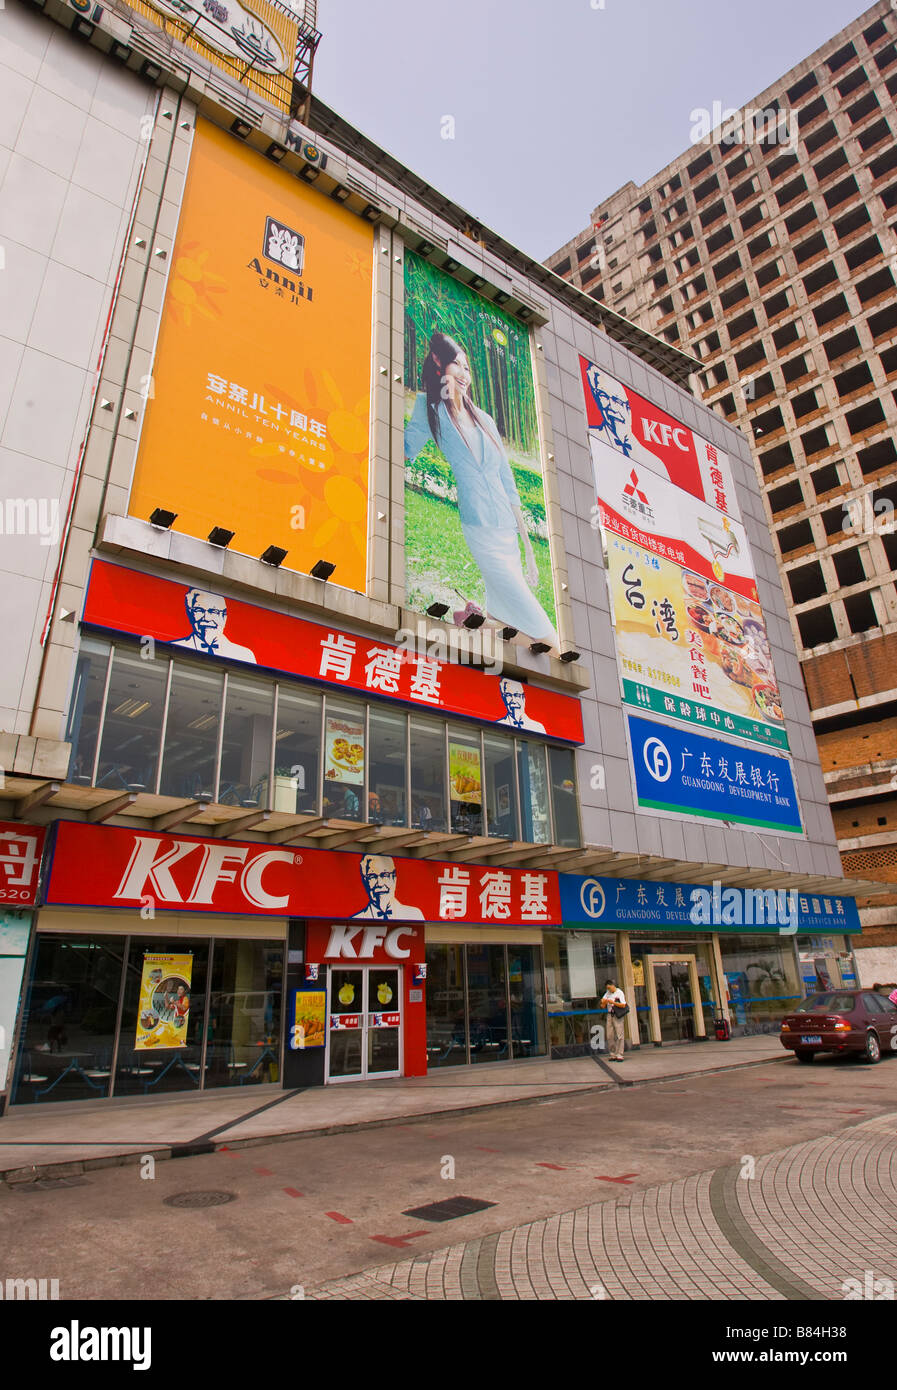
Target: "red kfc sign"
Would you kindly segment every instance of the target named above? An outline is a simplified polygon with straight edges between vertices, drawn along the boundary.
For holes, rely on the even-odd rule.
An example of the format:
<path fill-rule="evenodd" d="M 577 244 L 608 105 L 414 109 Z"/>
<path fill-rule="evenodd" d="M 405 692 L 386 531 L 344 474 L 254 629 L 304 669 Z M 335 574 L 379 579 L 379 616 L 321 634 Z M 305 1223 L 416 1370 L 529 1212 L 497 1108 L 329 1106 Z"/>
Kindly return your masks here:
<path fill-rule="evenodd" d="M 387 921 L 374 925 L 363 925 L 350 921 L 329 925 L 313 921 L 307 925 L 306 955 L 309 962 L 346 963 L 361 963 L 381 965 L 390 965 L 422 962 L 425 958 L 424 930 L 410 925 L 391 927 Z"/>
<path fill-rule="evenodd" d="M 425 623 L 422 647 L 410 629 L 408 649 L 343 631 L 330 624 L 321 625 L 201 589 L 95 560 L 92 565 L 83 621 L 107 630 L 152 638 L 176 647 L 310 679 L 337 688 L 394 699 L 414 707 L 453 713 L 573 743 L 584 742 L 580 702 L 574 698 L 430 655 Z M 437 629 L 431 634 L 445 646 Z"/>
<path fill-rule="evenodd" d="M 356 954 L 360 945 L 382 946 L 382 960 L 397 959 L 409 937 L 390 933 L 389 922 L 415 921 L 547 925 L 561 924 L 558 874 L 401 858 L 375 853 L 362 855 L 311 849 L 293 849 L 62 821 L 58 822 L 46 897 L 47 904 L 139 908 L 150 904 L 157 910 L 348 919 L 350 923 L 376 923 L 370 931 L 344 928 L 338 958 L 375 959 Z"/>
<path fill-rule="evenodd" d="M 0 904 L 18 907 L 29 907 L 35 904 L 41 859 L 46 832 L 44 828 L 24 825 L 17 822 L 0 822 Z"/>

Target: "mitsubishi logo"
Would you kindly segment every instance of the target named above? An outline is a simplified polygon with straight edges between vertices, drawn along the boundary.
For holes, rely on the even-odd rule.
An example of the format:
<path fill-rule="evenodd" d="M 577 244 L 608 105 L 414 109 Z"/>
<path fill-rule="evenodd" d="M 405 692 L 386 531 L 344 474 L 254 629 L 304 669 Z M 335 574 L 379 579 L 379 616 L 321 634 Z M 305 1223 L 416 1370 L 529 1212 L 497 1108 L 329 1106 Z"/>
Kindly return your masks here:
<path fill-rule="evenodd" d="M 630 482 L 624 489 L 624 495 L 632 497 L 637 496 L 640 501 L 649 506 L 647 495 L 638 487 L 638 477 L 634 468 L 630 474 Z"/>

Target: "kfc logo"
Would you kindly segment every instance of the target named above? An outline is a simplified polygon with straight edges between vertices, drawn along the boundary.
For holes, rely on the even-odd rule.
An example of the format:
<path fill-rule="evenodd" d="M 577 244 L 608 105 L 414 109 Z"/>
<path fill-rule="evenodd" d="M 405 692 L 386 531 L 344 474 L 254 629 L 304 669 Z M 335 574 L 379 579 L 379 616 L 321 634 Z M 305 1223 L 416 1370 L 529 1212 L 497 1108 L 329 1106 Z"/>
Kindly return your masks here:
<path fill-rule="evenodd" d="M 212 906 L 215 888 L 221 883 L 237 884 L 242 897 L 256 908 L 273 911 L 284 910 L 289 906 L 289 894 L 280 895 L 267 890 L 262 878 L 274 863 L 294 865 L 294 853 L 286 850 L 264 850 L 250 859 L 251 847 L 222 845 L 205 842 L 175 840 L 170 849 L 160 849 L 166 842 L 160 837 L 136 837 L 130 860 L 114 897 L 125 900 L 138 900 L 150 895 L 164 904 L 181 904 L 187 906 Z M 191 860 L 192 885 L 185 895 L 172 875 L 173 866 Z"/>
<path fill-rule="evenodd" d="M 378 947 L 392 960 L 403 961 L 410 957 L 410 947 L 401 945 L 401 938 L 415 936 L 415 928 L 406 926 L 387 930 L 385 926 L 354 927 L 350 924 L 332 925 L 325 955 L 329 959 L 371 960 Z"/>

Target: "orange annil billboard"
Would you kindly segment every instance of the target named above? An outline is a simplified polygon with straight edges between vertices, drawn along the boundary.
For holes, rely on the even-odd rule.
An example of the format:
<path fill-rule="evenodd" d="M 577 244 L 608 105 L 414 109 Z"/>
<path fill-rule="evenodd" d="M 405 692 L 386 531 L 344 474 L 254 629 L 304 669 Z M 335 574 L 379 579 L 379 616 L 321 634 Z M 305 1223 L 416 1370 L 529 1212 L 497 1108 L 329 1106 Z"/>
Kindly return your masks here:
<path fill-rule="evenodd" d="M 215 526 L 235 532 L 230 549 L 258 558 L 271 545 L 288 551 L 282 567 L 307 572 L 322 557 L 336 565 L 333 582 L 364 592 L 366 587 L 373 229 L 338 204 L 298 182 L 215 126 L 197 124 L 129 504 L 130 514 L 146 521 L 157 506 L 178 514 L 172 529 L 204 540 Z"/>

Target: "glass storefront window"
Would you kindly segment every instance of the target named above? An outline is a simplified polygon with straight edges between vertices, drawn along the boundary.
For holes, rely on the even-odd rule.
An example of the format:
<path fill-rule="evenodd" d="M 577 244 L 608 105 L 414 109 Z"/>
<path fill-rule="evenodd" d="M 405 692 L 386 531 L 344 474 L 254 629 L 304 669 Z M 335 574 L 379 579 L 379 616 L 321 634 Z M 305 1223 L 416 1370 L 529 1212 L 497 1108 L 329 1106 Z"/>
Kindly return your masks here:
<path fill-rule="evenodd" d="M 155 792 L 163 712 L 168 679 L 169 661 L 161 657 L 145 661 L 131 650 L 115 647 L 106 706 L 96 784 L 109 789 L 151 793 Z"/>
<path fill-rule="evenodd" d="M 510 738 L 488 734 L 484 738 L 485 760 L 485 777 L 488 835 L 513 840 L 518 840 L 517 800 L 514 771 L 514 744 Z"/>
<path fill-rule="evenodd" d="M 411 718 L 411 826 L 426 831 L 443 831 L 447 830 L 445 795 L 445 725 L 438 721 Z"/>
<path fill-rule="evenodd" d="M 335 700 L 327 696 L 325 707 L 324 783 L 322 815 L 356 822 L 363 819 L 364 786 L 366 757 L 365 736 L 365 706 L 359 702 Z"/>
<path fill-rule="evenodd" d="M 117 1010 L 120 995 L 125 937 L 110 935 L 67 937 L 47 934 L 37 937 L 13 1087 L 12 1104 L 103 1098 L 109 1094 Z"/>
<path fill-rule="evenodd" d="M 616 973 L 616 944 L 614 935 L 589 931 L 545 932 L 544 938 L 545 978 L 552 1054 L 556 1056 L 582 1055 L 588 1052 L 592 1027 L 597 1024 L 605 1026 L 606 1014 L 598 1005 L 607 981 Z"/>
<path fill-rule="evenodd" d="M 198 1090 L 202 1082 L 202 1057 L 209 943 L 207 939 L 160 939 L 149 937 L 134 937 L 130 941 L 115 1077 L 115 1095 L 154 1095 L 166 1092 Z M 141 988 L 144 977 L 144 956 L 163 952 L 193 957 L 190 972 L 184 1046 L 137 1046 L 138 1032 L 147 1025 L 140 1017 Z M 182 1009 L 173 986 L 167 992 L 156 1017 L 175 1017 Z M 164 976 L 159 985 L 165 986 Z"/>
<path fill-rule="evenodd" d="M 219 724 L 223 694 L 223 671 L 207 672 L 189 665 L 176 663 L 173 669 L 165 735 L 160 791 L 162 795 L 193 798 L 203 795 L 211 798 L 214 793 Z"/>
<path fill-rule="evenodd" d="M 467 1038 L 464 959 L 464 947 L 460 945 L 438 944 L 426 947 L 427 976 L 426 988 L 427 1028 L 427 1069 L 467 1062 Z"/>
<path fill-rule="evenodd" d="M 101 719 L 106 678 L 111 652 L 110 644 L 90 638 L 83 638 L 78 656 L 65 738 L 72 744 L 72 755 L 68 775 L 68 781 L 84 785 L 92 784 L 98 733 Z"/>
<path fill-rule="evenodd" d="M 508 1007 L 506 985 L 505 947 L 498 945 L 468 945 L 466 949 L 469 1017 L 470 1059 L 472 1063 L 507 1060 L 509 1055 Z"/>
<path fill-rule="evenodd" d="M 507 948 L 512 1041 L 514 1058 L 544 1055 L 546 1050 L 544 999 L 540 949 L 535 946 L 516 946 L 509 944 Z"/>
<path fill-rule="evenodd" d="M 729 996 L 729 1005 L 733 1034 L 743 1036 L 765 1033 L 777 1033 L 782 1019 L 803 996 L 794 949 L 794 938 L 720 933 L 719 943 Z"/>
<path fill-rule="evenodd" d="M 546 746 L 532 742 L 521 742 L 518 746 L 518 758 L 522 819 L 522 840 L 532 843 L 551 843 L 551 825 L 549 805 L 549 791 Z"/>
<path fill-rule="evenodd" d="M 278 1081 L 283 967 L 283 945 L 274 941 L 230 940 L 220 939 L 214 944 L 206 1048 L 206 1088 Z"/>
<path fill-rule="evenodd" d="M 371 707 L 369 729 L 370 749 L 370 769 L 368 783 L 368 820 L 389 826 L 406 825 L 406 753 L 407 719 L 404 714 L 393 713 Z"/>
<path fill-rule="evenodd" d="M 279 684 L 277 694 L 277 729 L 275 737 L 275 761 L 273 794 L 266 800 L 270 809 L 292 813 L 315 813 L 318 808 L 318 782 L 320 761 L 322 698 L 319 693 L 312 691 L 305 692 Z"/>
<path fill-rule="evenodd" d="M 450 724 L 448 728 L 449 777 L 451 804 L 451 831 L 475 836 L 483 834 L 481 749 L 479 735 L 464 727 Z"/>
<path fill-rule="evenodd" d="M 580 843 L 580 834 L 576 787 L 574 754 L 571 748 L 548 747 L 552 804 L 554 820 L 554 844 L 565 847 L 577 847 Z"/>
<path fill-rule="evenodd" d="M 273 685 L 230 673 L 227 682 L 220 773 L 216 801 L 222 804 L 252 808 L 265 806 L 272 751 Z"/>

